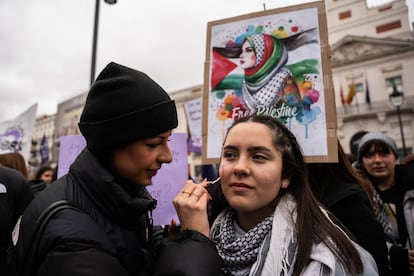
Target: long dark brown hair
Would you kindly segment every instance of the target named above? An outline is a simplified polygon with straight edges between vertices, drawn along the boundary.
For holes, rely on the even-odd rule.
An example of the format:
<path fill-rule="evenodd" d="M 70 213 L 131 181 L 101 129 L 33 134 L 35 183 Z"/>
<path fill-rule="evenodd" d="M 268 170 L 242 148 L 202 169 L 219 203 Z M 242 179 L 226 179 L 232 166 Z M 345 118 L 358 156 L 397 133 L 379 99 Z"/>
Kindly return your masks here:
<path fill-rule="evenodd" d="M 310 173 L 309 176 L 311 188 L 318 200 L 320 201 L 324 198 L 325 192 L 330 185 L 337 185 L 337 182 L 358 183 L 364 192 L 372 210 L 375 210 L 373 201 L 374 195 L 374 187 L 368 179 L 364 178 L 353 168 L 351 163 L 345 153 L 339 141 L 337 139 L 338 149 L 338 163 L 314 163 L 306 164 Z"/>
<path fill-rule="evenodd" d="M 234 126 L 242 123 L 253 122 L 265 125 L 272 131 L 272 139 L 274 147 L 280 151 L 282 155 L 282 179 L 288 178 L 291 179 L 290 184 L 288 188 L 280 190 L 277 200 L 287 193 L 291 194 L 295 199 L 297 203 L 297 214 L 296 227 L 298 243 L 298 251 L 297 260 L 294 266 L 294 274 L 299 275 L 309 262 L 313 243 L 316 242 L 324 242 L 342 263 L 349 273 L 360 273 L 363 269 L 363 265 L 359 253 L 353 245 L 350 240 L 338 226 L 334 225 L 330 219 L 322 212 L 321 205 L 314 196 L 311 190 L 308 180 L 306 164 L 300 147 L 295 137 L 288 128 L 279 121 L 269 116 L 253 115 L 254 116 L 243 117 L 234 122 L 227 132 L 227 135 Z M 215 185 L 208 189 L 213 198 L 210 211 L 211 216 L 210 223 L 215 219 L 222 209 L 229 205 L 224 197 L 220 185 Z"/>

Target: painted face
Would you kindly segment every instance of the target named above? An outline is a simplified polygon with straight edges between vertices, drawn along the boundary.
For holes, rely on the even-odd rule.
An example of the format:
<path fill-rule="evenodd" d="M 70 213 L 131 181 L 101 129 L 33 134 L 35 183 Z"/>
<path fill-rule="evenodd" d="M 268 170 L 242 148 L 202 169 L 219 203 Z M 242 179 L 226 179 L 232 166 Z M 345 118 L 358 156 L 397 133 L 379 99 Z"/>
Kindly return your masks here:
<path fill-rule="evenodd" d="M 172 131 L 168 131 L 154 137 L 137 141 L 114 153 L 114 166 L 119 175 L 130 182 L 140 186 L 147 186 L 152 183 L 152 179 L 161 167 L 163 163 L 168 163 L 172 162 L 172 155 L 168 143 L 169 138 L 171 135 Z"/>
<path fill-rule="evenodd" d="M 262 124 L 253 122 L 241 123 L 233 127 L 228 134 L 223 148 L 220 165 L 220 173 L 222 189 L 225 197 L 231 206 L 239 213 L 254 214 L 253 217 L 263 219 L 273 213 L 274 209 L 274 201 L 281 187 L 286 181 L 281 179 L 282 169 L 282 157 L 281 152 L 274 147 L 272 143 L 272 137 L 270 129 L 266 126 Z"/>
<path fill-rule="evenodd" d="M 393 178 L 394 174 L 395 166 L 397 164 L 397 160 L 395 156 L 391 150 L 384 152 L 375 152 L 375 147 L 373 144 L 368 152 L 362 156 L 363 165 L 368 174 L 369 174 L 374 178 L 378 179 L 378 180 L 382 179 Z"/>
<path fill-rule="evenodd" d="M 254 66 L 256 62 L 256 55 L 253 49 L 247 40 L 242 44 L 242 52 L 240 55 L 240 64 L 243 69 L 248 69 Z"/>
<path fill-rule="evenodd" d="M 43 172 L 43 173 L 40 177 L 40 179 L 44 181 L 48 184 L 50 184 L 52 180 L 53 175 L 53 171 L 51 170 L 50 170 Z"/>

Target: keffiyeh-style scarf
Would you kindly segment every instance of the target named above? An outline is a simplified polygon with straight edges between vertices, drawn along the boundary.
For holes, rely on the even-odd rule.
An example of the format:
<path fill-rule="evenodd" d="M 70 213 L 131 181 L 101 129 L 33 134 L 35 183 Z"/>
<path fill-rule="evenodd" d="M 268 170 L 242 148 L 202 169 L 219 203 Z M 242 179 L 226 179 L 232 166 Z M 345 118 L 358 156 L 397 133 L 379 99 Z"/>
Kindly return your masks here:
<path fill-rule="evenodd" d="M 234 210 L 228 209 L 224 210 L 217 218 L 214 223 L 211 230 L 211 236 L 217 247 L 219 254 L 224 261 L 225 265 L 223 273 L 227 275 L 289 275 L 292 273 L 297 253 L 297 245 L 295 225 L 296 221 L 296 203 L 291 195 L 286 195 L 280 199 L 276 209 L 274 215 L 267 218 L 240 238 L 236 238 L 234 225 L 235 215 Z"/>
<path fill-rule="evenodd" d="M 272 225 L 272 216 L 268 217 L 242 236 L 238 237 L 235 227 L 235 211 L 229 208 L 225 213 L 222 213 L 220 217 L 216 221 L 212 238 L 216 245 L 219 254 L 225 264 L 223 268 L 223 275 L 249 275 L 250 268 L 256 260 L 259 252 L 260 247 L 271 229 Z"/>

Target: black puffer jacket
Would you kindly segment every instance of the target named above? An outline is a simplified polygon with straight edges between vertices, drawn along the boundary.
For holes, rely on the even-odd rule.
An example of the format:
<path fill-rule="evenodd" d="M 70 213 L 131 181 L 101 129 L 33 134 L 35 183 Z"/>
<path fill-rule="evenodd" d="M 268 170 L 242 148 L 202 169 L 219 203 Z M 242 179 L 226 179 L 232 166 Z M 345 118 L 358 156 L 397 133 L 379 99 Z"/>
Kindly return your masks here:
<path fill-rule="evenodd" d="M 33 194 L 35 197 L 42 191 L 47 187 L 47 185 L 45 181 L 38 179 L 34 179 L 29 181 L 31 189 L 32 189 Z"/>
<path fill-rule="evenodd" d="M 25 211 L 21 222 L 19 239 L 17 248 L 22 268 L 26 263 L 27 254 L 32 247 L 31 240 L 35 223 L 42 211 L 52 203 L 61 200 L 67 200 L 73 203 L 84 211 L 66 210 L 62 211 L 52 218 L 43 235 L 36 255 L 38 259 L 37 275 L 151 275 L 155 258 L 146 235 L 147 231 L 148 211 L 155 208 L 156 202 L 145 189 L 136 186 L 122 187 L 108 171 L 104 169 L 91 153 L 86 148 L 78 157 L 70 168 L 68 174 L 59 179 L 37 196 Z"/>
<path fill-rule="evenodd" d="M 0 165 L 0 275 L 14 275 L 15 271 L 15 267 L 10 263 L 14 257 L 10 255 L 12 242 L 11 241 L 13 228 L 26 207 L 33 198 L 33 195 L 29 184 L 24 176 L 19 171 Z"/>

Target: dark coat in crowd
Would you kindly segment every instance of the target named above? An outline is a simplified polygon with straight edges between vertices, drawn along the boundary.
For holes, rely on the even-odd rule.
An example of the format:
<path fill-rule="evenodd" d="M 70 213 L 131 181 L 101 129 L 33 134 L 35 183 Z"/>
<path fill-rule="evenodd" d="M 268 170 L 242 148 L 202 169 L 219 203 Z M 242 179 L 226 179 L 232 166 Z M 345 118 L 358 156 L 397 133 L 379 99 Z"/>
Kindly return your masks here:
<path fill-rule="evenodd" d="M 383 191 L 377 190 L 384 204 L 395 204 L 396 208 L 395 213 L 398 226 L 398 240 L 396 240 L 394 245 L 390 246 L 389 254 L 393 275 L 413 275 L 409 270 L 408 249 L 414 249 L 414 164 L 400 164 L 395 166 L 395 185 L 390 189 Z"/>
<path fill-rule="evenodd" d="M 390 275 L 388 257 L 386 243 L 381 224 L 377 220 L 368 200 L 360 185 L 352 183 L 338 183 L 328 186 L 321 201 L 340 221 L 346 228 L 354 238 L 356 242 L 368 251 L 374 258 L 377 264 L 380 275 Z"/>
<path fill-rule="evenodd" d="M 31 189 L 32 189 L 34 196 L 36 196 L 43 190 L 47 187 L 47 185 L 45 181 L 39 179 L 35 179 L 30 181 L 29 181 Z"/>
<path fill-rule="evenodd" d="M 196 231 L 188 230 L 183 230 L 176 235 L 176 237 L 168 242 L 164 241 L 160 247 L 158 254 L 158 258 L 153 276 L 204 276 L 221 275 L 221 268 L 223 264 L 221 259 L 217 252 L 216 246 L 211 239 Z"/>
<path fill-rule="evenodd" d="M 29 185 L 25 177 L 18 171 L 4 166 L 0 166 L 0 275 L 14 275 L 14 268 L 12 262 L 13 256 L 9 256 L 12 254 L 12 232 L 16 223 L 26 207 L 33 198 L 33 195 Z"/>

